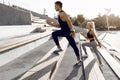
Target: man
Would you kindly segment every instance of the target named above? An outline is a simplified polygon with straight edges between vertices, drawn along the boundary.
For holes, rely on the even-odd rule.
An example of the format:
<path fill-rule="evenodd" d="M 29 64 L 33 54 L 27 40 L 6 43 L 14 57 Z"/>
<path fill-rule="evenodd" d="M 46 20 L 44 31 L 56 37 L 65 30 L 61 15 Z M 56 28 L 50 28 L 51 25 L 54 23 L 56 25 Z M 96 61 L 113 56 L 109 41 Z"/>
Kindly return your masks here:
<path fill-rule="evenodd" d="M 56 53 L 62 51 L 61 47 L 59 43 L 58 38 L 60 36 L 66 37 L 69 42 L 69 43 L 72 47 L 73 48 L 78 61 L 80 61 L 80 58 L 79 51 L 76 44 L 74 39 L 75 35 L 75 32 L 73 30 L 72 24 L 69 18 L 66 13 L 62 10 L 62 3 L 60 1 L 56 1 L 55 4 L 55 10 L 59 12 L 58 20 L 59 24 L 54 24 L 50 21 L 47 20 L 47 23 L 52 26 L 59 28 L 61 28 L 61 30 L 57 30 L 54 32 L 52 34 L 53 39 L 56 44 L 58 49 L 53 52 Z"/>

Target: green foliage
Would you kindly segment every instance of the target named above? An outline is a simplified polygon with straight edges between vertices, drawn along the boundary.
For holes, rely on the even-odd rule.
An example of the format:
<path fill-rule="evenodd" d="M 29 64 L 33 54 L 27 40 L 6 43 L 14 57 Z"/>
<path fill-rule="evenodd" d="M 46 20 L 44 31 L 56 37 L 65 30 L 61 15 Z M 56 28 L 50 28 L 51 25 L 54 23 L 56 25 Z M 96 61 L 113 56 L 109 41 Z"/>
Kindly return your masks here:
<path fill-rule="evenodd" d="M 80 14 L 78 14 L 77 17 L 77 21 L 79 26 L 82 26 L 82 24 L 85 20 L 84 16 Z"/>
<path fill-rule="evenodd" d="M 107 30 L 106 17 L 106 15 L 101 15 L 99 14 L 96 18 L 89 20 L 85 19 L 83 15 L 79 14 L 78 13 L 77 17 L 72 18 L 73 25 L 83 27 L 84 28 L 85 27 L 87 22 L 90 21 L 94 21 L 95 23 L 96 29 L 101 30 Z M 120 31 L 120 17 L 113 15 L 115 14 L 110 14 L 108 17 L 109 22 L 108 20 L 110 28 L 112 30 L 118 29 L 117 30 L 119 29 Z"/>
<path fill-rule="evenodd" d="M 75 20 L 73 24 L 75 26 L 79 26 L 77 20 Z"/>

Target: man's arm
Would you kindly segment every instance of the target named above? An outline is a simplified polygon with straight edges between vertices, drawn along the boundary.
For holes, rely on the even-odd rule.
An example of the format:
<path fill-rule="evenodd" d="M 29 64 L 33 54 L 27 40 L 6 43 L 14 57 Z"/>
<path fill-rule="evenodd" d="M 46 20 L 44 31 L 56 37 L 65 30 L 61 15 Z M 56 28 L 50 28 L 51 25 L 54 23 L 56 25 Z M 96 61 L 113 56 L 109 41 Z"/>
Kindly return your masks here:
<path fill-rule="evenodd" d="M 48 24 L 54 27 L 59 28 L 60 28 L 60 25 L 59 24 L 55 24 L 48 20 L 47 19 L 47 24 Z"/>

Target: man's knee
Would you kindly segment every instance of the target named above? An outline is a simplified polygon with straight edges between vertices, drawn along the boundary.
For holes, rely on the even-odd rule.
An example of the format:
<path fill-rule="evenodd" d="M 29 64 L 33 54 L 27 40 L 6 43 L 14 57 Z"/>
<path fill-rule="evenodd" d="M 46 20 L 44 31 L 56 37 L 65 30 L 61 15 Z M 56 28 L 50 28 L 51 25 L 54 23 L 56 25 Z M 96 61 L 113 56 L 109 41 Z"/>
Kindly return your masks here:
<path fill-rule="evenodd" d="M 55 37 L 56 36 L 55 32 L 52 32 L 52 37 Z"/>

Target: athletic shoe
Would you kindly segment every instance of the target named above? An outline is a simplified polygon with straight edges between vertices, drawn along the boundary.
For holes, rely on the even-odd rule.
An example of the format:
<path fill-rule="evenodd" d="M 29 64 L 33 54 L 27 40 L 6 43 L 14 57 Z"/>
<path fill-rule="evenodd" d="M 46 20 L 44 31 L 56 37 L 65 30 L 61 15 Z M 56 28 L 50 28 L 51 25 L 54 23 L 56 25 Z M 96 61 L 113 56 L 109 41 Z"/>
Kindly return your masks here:
<path fill-rule="evenodd" d="M 53 52 L 53 53 L 58 54 L 58 52 L 64 51 L 60 48 L 59 48 L 54 51 Z"/>
<path fill-rule="evenodd" d="M 74 65 L 81 65 L 82 61 L 83 60 L 81 60 L 77 61 L 78 62 Z"/>

